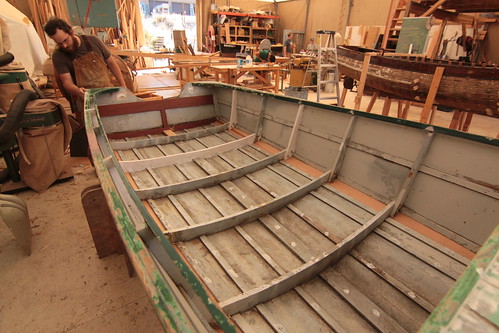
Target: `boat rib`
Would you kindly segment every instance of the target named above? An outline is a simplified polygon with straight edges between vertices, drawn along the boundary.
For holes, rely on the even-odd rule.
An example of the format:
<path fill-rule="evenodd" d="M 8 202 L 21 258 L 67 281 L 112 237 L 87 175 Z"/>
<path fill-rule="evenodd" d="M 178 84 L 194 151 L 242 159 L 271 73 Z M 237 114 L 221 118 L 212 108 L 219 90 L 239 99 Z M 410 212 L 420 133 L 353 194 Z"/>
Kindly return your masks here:
<path fill-rule="evenodd" d="M 208 330 L 256 332 L 318 331 L 351 332 L 410 332 L 418 330 L 469 263 L 477 237 L 468 242 L 466 235 L 448 223 L 438 227 L 459 242 L 470 243 L 469 249 L 443 243 L 431 233 L 423 232 L 423 224 L 412 216 L 432 221 L 423 194 L 428 185 L 443 184 L 464 198 L 469 194 L 473 200 L 491 202 L 499 197 L 492 177 L 482 176 L 467 166 L 445 164 L 446 159 L 460 162 L 452 148 L 442 154 L 443 140 L 451 141 L 439 128 L 401 125 L 382 118 L 263 93 L 222 85 L 201 84 L 184 90 L 181 103 L 197 104 L 196 115 L 189 124 L 188 110 L 177 106 L 174 100 L 167 102 L 175 111 L 162 109 L 165 116 L 154 130 L 129 131 L 123 125 L 109 143 L 95 109 L 87 109 L 91 146 L 100 146 L 98 155 L 94 153 L 98 172 L 107 186 L 109 177 L 132 185 L 117 182 L 118 193 L 110 195 L 114 203 L 124 202 L 115 220 L 122 223 L 127 212 L 134 225 L 125 225 L 124 241 L 135 232 L 143 243 L 134 246 L 148 252 L 161 267 L 154 275 L 155 281 L 168 284 L 181 304 L 185 316 L 200 316 L 199 325 Z M 163 296 L 159 314 L 173 304 Z M 473 154 L 483 148 L 474 142 L 468 151 Z M 127 118 L 126 111 L 116 111 L 111 117 Z M 378 137 L 379 132 L 389 137 L 387 142 Z M 136 137 L 121 139 L 130 133 L 139 133 Z M 148 288 L 157 288 L 148 280 Z M 201 97 L 212 92 L 213 98 Z M 150 117 L 144 123 L 153 123 Z"/>

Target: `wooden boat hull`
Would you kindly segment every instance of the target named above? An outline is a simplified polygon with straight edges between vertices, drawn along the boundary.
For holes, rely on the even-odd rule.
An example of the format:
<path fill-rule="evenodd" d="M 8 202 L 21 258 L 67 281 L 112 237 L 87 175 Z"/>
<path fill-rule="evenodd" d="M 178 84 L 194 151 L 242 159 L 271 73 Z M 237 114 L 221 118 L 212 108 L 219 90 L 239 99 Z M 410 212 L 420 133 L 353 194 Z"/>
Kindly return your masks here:
<path fill-rule="evenodd" d="M 459 132 L 217 83 L 196 83 L 187 85 L 177 99 L 141 102 L 124 89 L 94 90 L 87 96 L 85 118 L 90 150 L 106 199 L 130 258 L 167 331 L 224 331 L 265 332 L 289 330 L 302 331 L 416 331 L 463 272 L 473 256 L 497 225 L 498 176 L 496 171 L 499 141 Z"/>
<path fill-rule="evenodd" d="M 447 107 L 494 117 L 499 117 L 499 70 L 494 67 L 481 67 L 452 64 L 442 61 L 431 61 L 427 59 L 414 57 L 408 58 L 397 58 L 385 56 L 373 55 L 371 58 L 366 80 L 366 85 L 397 98 L 411 100 L 424 103 L 428 94 L 436 68 L 441 67 L 445 68 L 435 99 L 435 103 Z M 365 53 L 346 47 L 338 47 L 338 63 L 340 72 L 355 79 L 360 80 Z"/>

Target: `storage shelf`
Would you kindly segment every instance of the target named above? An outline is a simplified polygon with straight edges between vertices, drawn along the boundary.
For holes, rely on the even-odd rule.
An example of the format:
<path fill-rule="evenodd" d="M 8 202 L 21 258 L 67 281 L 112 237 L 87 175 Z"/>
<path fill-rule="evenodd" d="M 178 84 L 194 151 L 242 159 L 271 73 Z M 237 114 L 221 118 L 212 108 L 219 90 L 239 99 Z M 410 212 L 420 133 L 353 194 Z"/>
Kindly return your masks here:
<path fill-rule="evenodd" d="M 257 18 L 263 18 L 278 19 L 281 17 L 274 15 L 263 15 L 244 13 L 227 12 L 219 11 L 213 11 L 210 13 L 215 14 L 230 16 L 248 17 Z"/>
<path fill-rule="evenodd" d="M 258 46 L 263 39 L 269 39 L 272 43 L 276 43 L 278 40 L 278 20 L 280 17 L 276 15 L 260 15 L 244 13 L 237 13 L 221 11 L 211 11 L 211 19 L 213 24 L 220 22 L 220 15 L 226 15 L 227 19 L 224 24 L 220 25 L 218 29 L 217 40 L 217 45 L 226 44 L 237 44 Z M 268 29 L 264 27 L 255 27 L 248 25 L 242 25 L 239 23 L 244 23 L 242 19 L 247 17 L 261 19 L 276 19 L 273 23 L 273 27 Z"/>

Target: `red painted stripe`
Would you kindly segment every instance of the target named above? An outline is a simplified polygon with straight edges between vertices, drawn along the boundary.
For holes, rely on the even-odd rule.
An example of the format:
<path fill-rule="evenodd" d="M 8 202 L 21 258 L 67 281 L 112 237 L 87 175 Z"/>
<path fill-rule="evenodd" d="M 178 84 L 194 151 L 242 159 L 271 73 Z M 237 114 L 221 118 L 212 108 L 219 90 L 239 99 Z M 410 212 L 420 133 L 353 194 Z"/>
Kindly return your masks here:
<path fill-rule="evenodd" d="M 109 139 L 123 139 L 127 137 L 133 137 L 151 135 L 158 134 L 162 134 L 164 130 L 168 129 L 166 128 L 155 128 L 153 129 L 149 129 L 133 131 L 125 132 L 112 133 L 108 133 L 107 135 Z"/>
<path fill-rule="evenodd" d="M 176 125 L 172 127 L 165 127 L 148 129 L 132 131 L 112 133 L 108 133 L 107 135 L 109 139 L 123 139 L 129 137 L 135 137 L 142 136 L 159 134 L 163 134 L 163 130 L 171 130 L 175 131 L 187 129 L 196 127 L 210 124 L 216 121 L 216 118 L 211 118 L 202 120 L 184 123 Z"/>
<path fill-rule="evenodd" d="M 98 110 L 101 117 L 120 115 L 137 113 L 151 111 L 197 106 L 213 104 L 213 95 L 202 95 L 204 96 L 199 96 L 180 98 L 174 98 L 159 100 L 145 101 L 129 103 L 105 105 L 99 106 Z"/>

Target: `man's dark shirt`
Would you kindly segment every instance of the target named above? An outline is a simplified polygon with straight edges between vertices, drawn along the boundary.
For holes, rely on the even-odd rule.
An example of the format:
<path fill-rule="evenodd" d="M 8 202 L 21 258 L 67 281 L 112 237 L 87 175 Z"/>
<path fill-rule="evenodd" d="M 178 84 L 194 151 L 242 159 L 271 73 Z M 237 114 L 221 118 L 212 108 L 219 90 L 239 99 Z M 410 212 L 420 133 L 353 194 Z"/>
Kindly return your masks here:
<path fill-rule="evenodd" d="M 286 52 L 287 54 L 291 54 L 293 52 L 292 47 L 292 40 L 290 39 L 286 39 L 286 41 L 284 43 L 284 47 L 286 48 Z"/>

